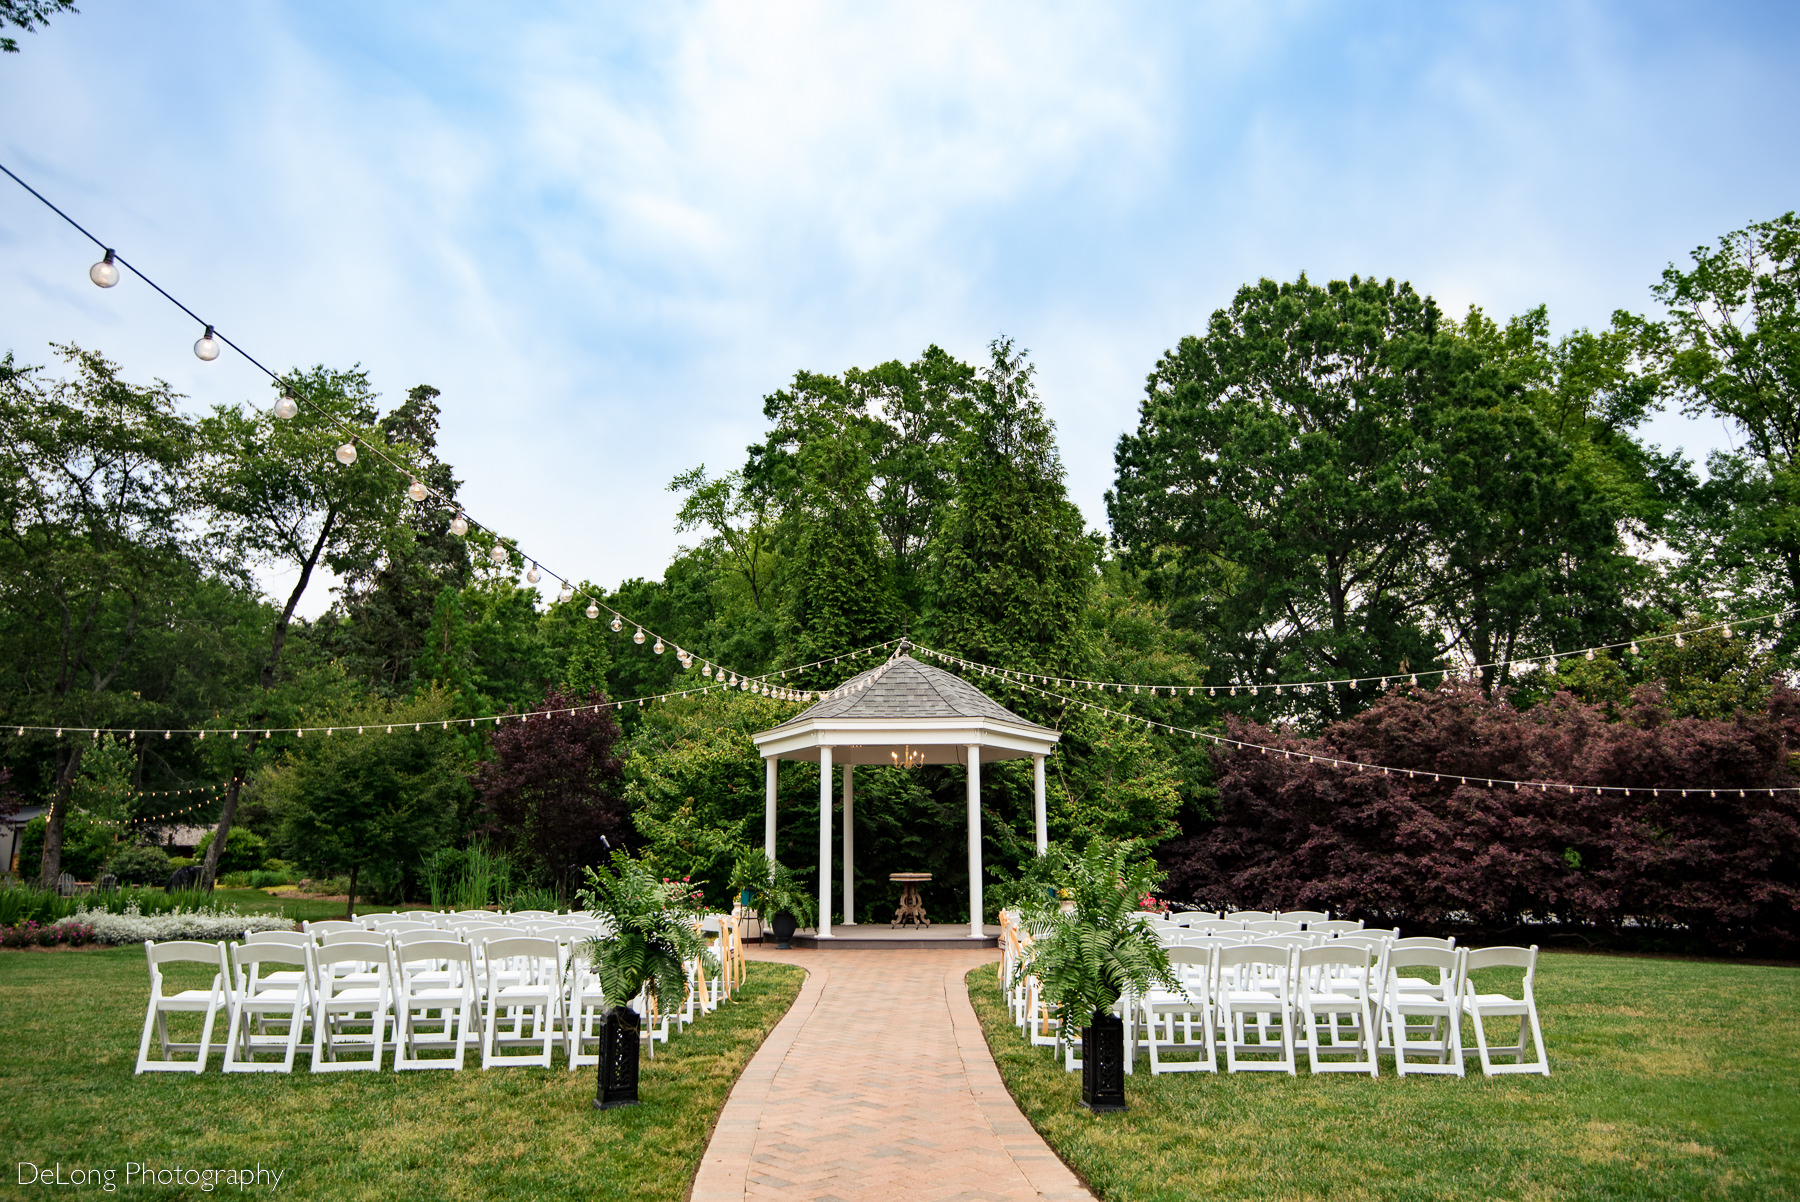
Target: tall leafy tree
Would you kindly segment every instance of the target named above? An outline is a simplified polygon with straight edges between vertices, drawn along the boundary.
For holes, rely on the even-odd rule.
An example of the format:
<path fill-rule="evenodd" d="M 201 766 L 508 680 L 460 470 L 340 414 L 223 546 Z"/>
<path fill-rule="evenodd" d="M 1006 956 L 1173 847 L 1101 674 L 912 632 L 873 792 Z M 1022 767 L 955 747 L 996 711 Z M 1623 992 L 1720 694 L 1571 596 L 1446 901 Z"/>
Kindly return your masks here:
<path fill-rule="evenodd" d="M 196 455 L 194 430 L 175 408 L 176 396 L 164 382 L 139 387 L 120 379 L 117 367 L 96 353 L 69 346 L 56 349 L 75 370 L 74 379 L 53 380 L 34 370 L 16 368 L 10 355 L 0 362 L 0 454 L 5 460 L 0 484 L 0 630 L 11 687 L 7 717 L 24 725 L 136 725 L 147 708 L 138 694 L 119 687 L 146 631 L 169 620 L 177 597 L 196 575 L 184 478 Z M 63 823 L 87 741 L 57 737 L 52 752 L 51 802 L 39 878 L 48 888 L 62 871 Z"/>
<path fill-rule="evenodd" d="M 954 498 L 932 549 L 931 636 L 949 651 L 1024 672 L 1072 673 L 1084 658 L 1080 620 L 1093 583 L 1099 547 L 1084 532 L 1078 508 L 1067 499 L 1063 469 L 1050 422 L 1034 389 L 1035 369 L 1024 351 L 1003 337 L 990 344 L 990 359 L 976 387 L 968 424 L 959 441 Z"/>
<path fill-rule="evenodd" d="M 34 32 L 39 25 L 47 25 L 51 15 L 78 12 L 72 0 L 0 0 L 0 30 L 12 27 L 28 33 Z M 15 38 L 0 36 L 0 53 L 18 53 L 20 48 Z"/>
<path fill-rule="evenodd" d="M 218 539 L 240 560 L 296 573 L 295 583 L 273 624 L 259 676 L 264 695 L 274 690 L 296 608 L 321 564 L 341 575 L 372 571 L 399 525 L 407 480 L 374 454 L 364 453 L 347 467 L 336 460 L 335 450 L 351 433 L 366 444 L 383 445 L 417 472 L 416 449 L 392 440 L 376 426 L 376 398 L 363 369 L 340 371 L 318 366 L 276 382 L 302 399 L 297 416 L 281 421 L 265 410 L 250 414 L 235 406 L 220 406 L 199 423 L 206 454 L 196 478 L 196 491 L 214 514 Z M 230 763 L 230 775 L 217 830 L 203 869 L 203 881 L 210 885 L 217 873 L 217 857 L 227 841 L 245 776 L 257 759 L 260 741 L 254 729 Z M 247 700 L 231 724 L 252 728 L 269 721 L 265 700 Z"/>
<path fill-rule="evenodd" d="M 1709 477 L 1676 540 L 1690 562 L 1690 579 L 1732 595 L 1753 597 L 1773 609 L 1800 605 L 1800 219 L 1792 212 L 1724 235 L 1715 247 L 1696 247 L 1686 270 L 1671 263 L 1652 292 L 1669 312 L 1660 351 L 1661 364 L 1690 414 L 1713 414 L 1729 422 L 1742 439 L 1741 446 L 1710 456 Z M 1784 643 L 1792 651 L 1799 628 L 1790 623 Z"/>

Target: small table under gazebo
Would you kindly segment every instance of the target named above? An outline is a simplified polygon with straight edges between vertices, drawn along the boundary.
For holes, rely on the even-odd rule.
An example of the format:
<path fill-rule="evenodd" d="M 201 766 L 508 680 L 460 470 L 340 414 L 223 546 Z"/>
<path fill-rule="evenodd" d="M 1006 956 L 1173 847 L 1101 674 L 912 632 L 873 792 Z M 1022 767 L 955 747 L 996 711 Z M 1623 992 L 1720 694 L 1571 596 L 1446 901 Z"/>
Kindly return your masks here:
<path fill-rule="evenodd" d="M 984 940 L 980 784 L 983 763 L 1029 756 L 1033 760 L 1036 842 L 1040 855 L 1047 846 L 1045 759 L 1060 741 L 1060 734 L 1009 711 L 963 678 L 913 659 L 904 640 L 892 658 L 842 684 L 796 717 L 752 737 L 766 764 L 765 851 L 775 857 L 777 804 L 777 762 L 784 759 L 819 763 L 819 940 L 831 939 L 835 766 L 842 765 L 842 910 L 852 926 L 854 865 L 853 776 L 855 766 L 959 764 L 967 768 L 967 821 L 970 937 Z"/>
<path fill-rule="evenodd" d="M 889 874 L 889 880 L 904 885 L 899 905 L 890 926 L 896 928 L 907 925 L 916 925 L 927 929 L 931 925 L 917 888 L 918 884 L 931 880 L 933 874 L 916 872 L 902 872 Z"/>

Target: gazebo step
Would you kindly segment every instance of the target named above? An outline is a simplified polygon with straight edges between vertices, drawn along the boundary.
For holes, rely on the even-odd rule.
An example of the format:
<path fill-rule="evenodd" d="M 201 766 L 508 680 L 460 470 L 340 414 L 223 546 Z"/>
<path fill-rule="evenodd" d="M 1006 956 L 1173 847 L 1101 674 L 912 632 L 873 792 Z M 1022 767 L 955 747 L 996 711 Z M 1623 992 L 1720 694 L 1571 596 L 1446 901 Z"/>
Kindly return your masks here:
<path fill-rule="evenodd" d="M 923 929 L 909 927 L 897 929 L 882 925 L 835 926 L 832 938 L 821 941 L 815 932 L 795 932 L 791 941 L 794 947 L 818 950 L 959 950 L 997 948 L 999 933 L 998 926 L 988 926 L 982 939 L 971 938 L 966 923 Z M 764 946 L 773 947 L 773 938 L 771 934 Z"/>

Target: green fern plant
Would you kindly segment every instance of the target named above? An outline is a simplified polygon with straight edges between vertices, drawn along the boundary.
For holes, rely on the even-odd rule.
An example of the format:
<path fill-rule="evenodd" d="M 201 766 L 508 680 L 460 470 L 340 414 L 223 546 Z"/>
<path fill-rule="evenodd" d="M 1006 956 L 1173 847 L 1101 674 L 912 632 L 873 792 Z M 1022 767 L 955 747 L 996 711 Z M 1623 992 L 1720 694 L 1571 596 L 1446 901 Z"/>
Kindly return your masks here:
<path fill-rule="evenodd" d="M 1161 943 L 1145 919 L 1135 915 L 1140 900 L 1159 883 L 1163 875 L 1137 842 L 1096 839 L 1077 857 L 1058 844 L 1047 853 L 1056 859 L 1057 877 L 1074 902 L 1073 912 L 1063 913 L 1058 903 L 1042 895 L 1023 912 L 1023 921 L 1032 936 L 1028 958 L 1016 971 L 1036 974 L 1045 999 L 1068 1025 L 1083 1026 L 1092 1013 L 1109 1011 L 1125 991 L 1143 992 L 1157 985 L 1170 989 L 1180 988 Z"/>
<path fill-rule="evenodd" d="M 624 1008 L 643 988 L 661 1011 L 672 1010 L 685 1000 L 687 983 L 684 961 L 709 954 L 698 927 L 699 913 L 693 909 L 693 889 L 685 883 L 664 881 L 622 849 L 613 852 L 609 872 L 586 868 L 586 884 L 577 893 L 586 910 L 606 918 L 612 930 L 581 945 L 593 964 L 609 1009 Z"/>

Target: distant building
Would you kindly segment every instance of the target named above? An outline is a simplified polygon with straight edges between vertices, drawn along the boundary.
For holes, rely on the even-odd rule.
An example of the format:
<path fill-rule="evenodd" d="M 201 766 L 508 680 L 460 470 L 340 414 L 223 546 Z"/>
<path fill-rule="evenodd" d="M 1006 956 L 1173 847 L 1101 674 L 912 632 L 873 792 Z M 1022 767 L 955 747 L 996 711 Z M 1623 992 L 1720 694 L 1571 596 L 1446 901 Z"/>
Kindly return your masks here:
<path fill-rule="evenodd" d="M 24 827 L 33 819 L 44 814 L 48 807 L 40 805 L 22 807 L 7 819 L 0 819 L 0 865 L 6 866 L 6 870 L 16 876 L 20 868 L 16 861 Z"/>

